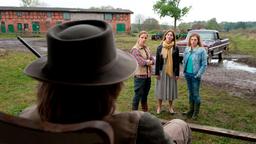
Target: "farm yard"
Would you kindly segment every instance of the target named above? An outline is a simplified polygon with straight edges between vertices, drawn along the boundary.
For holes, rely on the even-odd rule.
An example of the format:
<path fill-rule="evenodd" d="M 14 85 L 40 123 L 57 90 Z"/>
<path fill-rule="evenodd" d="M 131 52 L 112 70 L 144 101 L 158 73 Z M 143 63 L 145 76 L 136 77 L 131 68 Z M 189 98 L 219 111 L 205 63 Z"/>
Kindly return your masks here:
<path fill-rule="evenodd" d="M 181 78 L 178 83 L 179 93 L 179 98 L 174 102 L 175 109 L 178 113 L 175 115 L 170 115 L 167 111 L 167 104 L 165 104 L 165 111 L 159 115 L 156 115 L 156 101 L 154 97 L 155 76 L 152 77 L 152 83 L 149 98 L 149 112 L 162 119 L 182 118 L 188 122 L 236 130 L 245 132 L 256 133 L 256 47 L 256 40 L 253 33 L 244 33 L 222 33 L 223 36 L 228 37 L 231 41 L 229 50 L 224 56 L 223 61 L 212 60 L 207 69 L 207 71 L 203 78 L 201 96 L 202 94 L 202 107 L 198 120 L 189 120 L 182 116 L 181 113 L 186 110 L 188 106 L 186 85 L 181 72 Z M 36 82 L 23 74 L 24 67 L 36 58 L 36 57 L 27 50 L 16 38 L 11 37 L 0 39 L 0 48 L 6 51 L 4 55 L 0 56 L 0 110 L 17 116 L 23 109 L 32 104 L 35 103 L 35 96 Z M 133 92 L 133 79 L 131 78 L 125 82 L 125 87 L 119 97 L 117 107 L 118 111 L 130 111 Z M 193 143 L 204 144 L 202 143 L 212 144 L 217 143 L 246 144 L 249 142 L 232 139 L 208 135 L 197 133 L 193 133 Z M 125 35 L 115 35 L 116 47 L 124 50 L 128 52 L 135 43 L 136 41 L 136 36 Z M 45 38 L 25 38 L 26 41 L 43 54 L 47 53 Z M 151 41 L 149 38 L 148 44 L 153 54 L 154 54 L 160 41 Z"/>

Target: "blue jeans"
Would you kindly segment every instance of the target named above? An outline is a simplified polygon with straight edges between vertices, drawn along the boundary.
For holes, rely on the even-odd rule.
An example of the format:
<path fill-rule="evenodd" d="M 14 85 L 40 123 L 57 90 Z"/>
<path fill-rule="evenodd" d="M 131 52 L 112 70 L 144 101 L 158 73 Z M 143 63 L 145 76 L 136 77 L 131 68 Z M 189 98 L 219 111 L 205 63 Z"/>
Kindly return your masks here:
<path fill-rule="evenodd" d="M 189 90 L 189 102 L 191 102 L 196 104 L 200 104 L 201 102 L 201 100 L 199 92 L 201 80 L 201 78 L 195 78 L 195 75 L 192 73 L 184 73 L 185 78 L 187 82 L 188 92 Z"/>
<path fill-rule="evenodd" d="M 151 84 L 151 78 L 142 78 L 134 77 L 134 92 L 135 94 L 133 98 L 132 109 L 133 110 L 138 110 L 138 106 L 140 101 L 140 99 L 142 104 L 147 104 L 147 99 Z"/>

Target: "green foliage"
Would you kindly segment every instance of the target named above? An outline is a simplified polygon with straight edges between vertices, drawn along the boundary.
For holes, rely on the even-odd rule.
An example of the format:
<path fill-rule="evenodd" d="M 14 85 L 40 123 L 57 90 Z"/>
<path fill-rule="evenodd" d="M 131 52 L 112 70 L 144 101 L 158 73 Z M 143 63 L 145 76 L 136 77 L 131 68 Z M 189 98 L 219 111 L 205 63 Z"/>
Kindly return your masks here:
<path fill-rule="evenodd" d="M 145 20 L 142 25 L 142 29 L 140 30 L 144 30 L 148 31 L 153 29 L 160 30 L 160 26 L 157 20 L 153 18 L 149 18 Z"/>
<path fill-rule="evenodd" d="M 173 26 L 168 25 L 166 24 L 167 25 L 163 24 L 161 25 L 160 26 L 160 30 L 163 31 L 170 29 L 173 29 Z"/>
<path fill-rule="evenodd" d="M 181 34 L 182 33 L 187 33 L 187 30 L 191 28 L 192 27 L 191 24 L 187 23 L 180 23 L 178 27 Z"/>
<path fill-rule="evenodd" d="M 256 22 L 223 22 L 222 24 L 223 26 L 225 31 L 228 31 L 240 29 L 256 29 Z"/>
<path fill-rule="evenodd" d="M 158 13 L 160 16 L 161 17 L 169 16 L 173 18 L 174 18 L 174 29 L 176 29 L 176 21 L 179 20 L 188 13 L 191 8 L 191 5 L 190 7 L 186 7 L 180 8 L 179 7 L 180 0 L 158 0 L 153 6 L 154 11 Z"/>
<path fill-rule="evenodd" d="M 207 21 L 206 25 L 206 29 L 209 29 L 220 30 L 218 31 L 222 30 L 221 26 L 218 24 L 216 18 L 214 18 L 210 19 L 209 21 Z"/>
<path fill-rule="evenodd" d="M 210 20 L 206 21 L 197 21 L 185 23 L 181 23 L 179 24 L 179 28 L 180 30 L 184 30 L 183 27 L 186 26 L 190 26 L 190 28 L 195 29 L 199 29 L 203 28 L 210 29 L 214 29 L 216 30 L 229 32 L 230 31 L 242 29 L 243 30 L 249 30 L 256 29 L 256 22 L 225 22 L 217 23 L 217 19 L 215 18 L 211 18 Z"/>
<path fill-rule="evenodd" d="M 147 24 L 145 23 L 147 28 L 146 29 L 149 33 L 153 32 L 154 33 L 161 31 L 166 31 L 164 30 L 172 29 L 173 27 L 169 25 L 162 24 L 160 25 L 161 24 L 156 24 L 151 26 L 147 26 Z M 131 24 L 131 32 L 133 33 L 137 33 L 145 28 L 142 27 L 144 27 L 143 24 Z"/>

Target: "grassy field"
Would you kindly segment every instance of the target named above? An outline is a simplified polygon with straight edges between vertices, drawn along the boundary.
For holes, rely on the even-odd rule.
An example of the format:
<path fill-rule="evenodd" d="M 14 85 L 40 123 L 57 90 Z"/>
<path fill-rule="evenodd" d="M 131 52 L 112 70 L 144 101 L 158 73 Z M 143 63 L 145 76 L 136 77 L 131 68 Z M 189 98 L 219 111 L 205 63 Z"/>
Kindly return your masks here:
<path fill-rule="evenodd" d="M 179 113 L 175 115 L 170 115 L 167 110 L 167 103 L 164 102 L 163 111 L 160 115 L 156 115 L 156 101 L 154 97 L 155 77 L 152 77 L 152 84 L 149 96 L 149 112 L 162 119 L 166 119 L 167 120 L 175 118 L 180 118 L 188 122 L 219 127 L 246 132 L 256 133 L 256 107 L 255 100 L 253 101 L 231 96 L 228 93 L 202 83 L 202 88 L 201 92 L 202 98 L 202 104 L 200 113 L 200 117 L 196 120 L 188 120 L 180 114 L 188 108 L 188 104 L 186 83 L 182 77 L 179 81 L 178 86 L 179 98 L 174 102 L 175 110 Z M 35 56 L 29 53 L 13 51 L 9 51 L 7 55 L 0 57 L 0 110 L 11 114 L 16 115 L 26 107 L 34 103 L 35 103 L 35 94 L 37 82 L 26 76 L 22 72 L 26 65 L 35 59 Z M 248 142 L 208 135 L 193 132 L 193 144 L 248 144 Z M 117 102 L 117 111 L 131 111 L 131 103 L 134 92 L 133 91 L 133 79 L 131 78 L 125 81 L 125 86 Z M 135 44 L 136 38 L 124 35 L 118 35 L 116 38 L 117 47 L 127 51 Z M 148 44 L 154 54 L 156 48 L 160 41 L 153 41 L 149 40 Z M 252 47 L 248 47 L 249 50 L 255 47 Z M 255 39 L 251 40 L 256 43 Z"/>
<path fill-rule="evenodd" d="M 0 33 L 0 37 L 1 39 L 8 38 L 15 38 L 16 36 L 17 35 L 13 33 L 9 34 L 4 34 Z"/>
<path fill-rule="evenodd" d="M 222 36 L 229 38 L 230 42 L 230 47 L 229 51 L 230 53 L 241 54 L 245 54 L 252 55 L 255 59 L 256 57 L 256 30 L 246 30 L 242 31 L 234 31 L 227 33 L 222 33 Z"/>
<path fill-rule="evenodd" d="M 115 37 L 116 47 L 126 51 L 132 50 L 131 49 L 135 44 L 137 40 L 137 36 L 133 36 L 121 35 L 116 35 Z M 154 54 L 156 53 L 156 49 L 157 47 L 160 43 L 160 41 L 154 41 L 150 40 L 150 35 L 147 42 L 147 44 L 150 49 L 153 55 Z"/>

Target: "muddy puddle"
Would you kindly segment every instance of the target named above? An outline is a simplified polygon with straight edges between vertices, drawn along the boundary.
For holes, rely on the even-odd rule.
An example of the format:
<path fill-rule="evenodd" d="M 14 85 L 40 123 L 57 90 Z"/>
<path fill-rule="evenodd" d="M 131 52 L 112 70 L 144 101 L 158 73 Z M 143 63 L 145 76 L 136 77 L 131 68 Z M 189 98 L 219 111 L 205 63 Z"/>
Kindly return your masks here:
<path fill-rule="evenodd" d="M 218 88 L 223 89 L 229 92 L 231 95 L 241 97 L 251 98 L 255 100 L 256 100 L 256 67 L 250 66 L 243 63 L 237 62 L 240 59 L 233 58 L 235 59 L 225 59 L 221 61 L 216 60 L 218 59 L 213 59 L 209 65 L 208 66 L 205 74 L 203 78 L 204 82 Z"/>
<path fill-rule="evenodd" d="M 214 58 L 211 62 L 212 65 L 216 65 L 221 68 L 223 68 L 229 70 L 238 70 L 254 73 L 256 73 L 256 67 L 252 67 L 242 63 L 236 62 L 237 60 L 238 62 L 238 59 L 226 60 L 222 60 L 220 63 L 219 60 L 215 59 Z"/>

